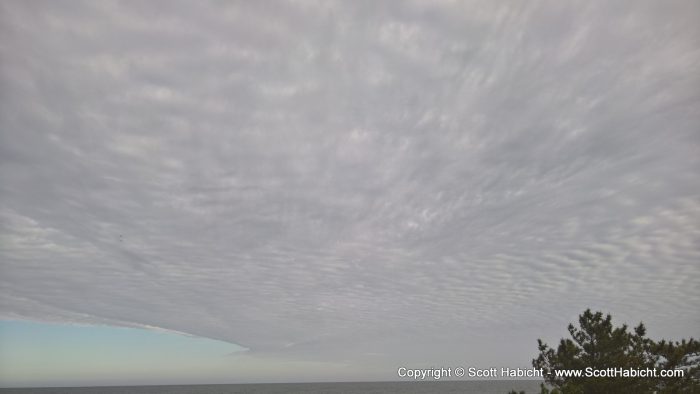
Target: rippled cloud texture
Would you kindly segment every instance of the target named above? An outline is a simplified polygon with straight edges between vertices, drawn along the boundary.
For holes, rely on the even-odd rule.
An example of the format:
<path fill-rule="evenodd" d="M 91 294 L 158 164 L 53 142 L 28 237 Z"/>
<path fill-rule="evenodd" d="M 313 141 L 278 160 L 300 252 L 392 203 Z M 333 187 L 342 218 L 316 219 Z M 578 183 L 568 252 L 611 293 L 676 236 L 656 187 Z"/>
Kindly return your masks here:
<path fill-rule="evenodd" d="M 0 193 L 0 314 L 3 318 L 160 328 L 235 343 L 250 349 L 243 357 L 345 364 L 359 376 L 394 376 L 398 361 L 405 365 L 463 363 L 527 364 L 536 351 L 535 338 L 563 336 L 565 325 L 587 306 L 612 312 L 619 322 L 647 322 L 653 336 L 698 336 L 700 295 L 700 109 L 700 3 L 693 1 L 645 2 L 289 2 L 73 2 L 7 1 L 0 3 Z"/>

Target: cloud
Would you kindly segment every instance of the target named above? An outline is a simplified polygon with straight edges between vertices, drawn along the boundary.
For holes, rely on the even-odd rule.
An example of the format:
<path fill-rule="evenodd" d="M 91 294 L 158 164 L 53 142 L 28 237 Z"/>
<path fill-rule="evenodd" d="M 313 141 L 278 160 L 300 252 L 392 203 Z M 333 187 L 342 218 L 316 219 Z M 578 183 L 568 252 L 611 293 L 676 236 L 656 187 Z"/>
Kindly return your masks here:
<path fill-rule="evenodd" d="M 449 361 L 528 363 L 537 336 L 562 335 L 563 326 L 587 306 L 601 308 L 628 322 L 645 321 L 656 335 L 685 337 L 698 334 L 700 210 L 698 99 L 700 53 L 696 3 L 494 3 L 490 2 L 344 3 L 339 2 L 239 3 L 9 2 L 2 3 L 0 142 L 0 257 L 0 311 L 4 317 L 154 327 L 237 343 L 262 356 L 360 363 L 380 357 L 416 362 Z M 525 340 L 521 347 L 502 338 Z"/>

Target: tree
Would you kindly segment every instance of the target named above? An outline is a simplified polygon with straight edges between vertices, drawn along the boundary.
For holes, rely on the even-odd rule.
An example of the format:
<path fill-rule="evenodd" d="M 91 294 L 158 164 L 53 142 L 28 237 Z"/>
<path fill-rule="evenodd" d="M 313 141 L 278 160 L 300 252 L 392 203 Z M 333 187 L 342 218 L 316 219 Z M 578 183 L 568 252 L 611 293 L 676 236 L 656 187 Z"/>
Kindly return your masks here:
<path fill-rule="evenodd" d="M 672 379 L 663 379 L 658 382 L 659 393 L 678 393 L 693 392 L 700 393 L 700 343 L 692 338 L 687 341 L 684 339 L 678 342 L 667 341 L 663 340 L 652 345 L 652 352 L 657 358 L 657 367 L 663 369 L 682 369 L 687 372 L 684 377 Z"/>
<path fill-rule="evenodd" d="M 552 392 L 543 385 L 542 393 L 586 394 L 593 393 L 700 393 L 700 342 L 691 339 L 679 342 L 663 341 L 657 343 L 646 337 L 646 330 L 642 322 L 630 332 L 627 325 L 613 327 L 611 315 L 604 316 L 601 312 L 592 313 L 589 308 L 579 318 L 579 328 L 570 323 L 568 330 L 572 339 L 562 339 L 555 351 L 538 338 L 539 356 L 531 362 L 535 368 L 542 368 L 546 383 L 553 387 Z M 682 378 L 663 378 L 659 376 L 639 377 L 566 377 L 556 376 L 554 370 L 579 370 L 584 371 L 589 367 L 599 371 L 611 368 L 636 369 L 683 369 L 686 375 Z"/>

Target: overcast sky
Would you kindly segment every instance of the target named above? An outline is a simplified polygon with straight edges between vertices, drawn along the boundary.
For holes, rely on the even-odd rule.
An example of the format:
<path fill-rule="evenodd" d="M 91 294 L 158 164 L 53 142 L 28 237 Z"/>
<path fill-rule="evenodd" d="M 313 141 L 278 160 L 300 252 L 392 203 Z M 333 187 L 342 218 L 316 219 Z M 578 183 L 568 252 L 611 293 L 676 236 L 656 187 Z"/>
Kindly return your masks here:
<path fill-rule="evenodd" d="M 348 367 L 309 374 L 312 380 L 395 378 L 397 366 L 441 365 L 529 366 L 539 336 L 551 342 L 566 334 L 565 326 L 587 307 L 611 312 L 618 323 L 646 322 L 652 337 L 700 337 L 700 1 L 467 2 L 321 1 L 264 2 L 99 1 L 0 1 L 0 315 L 2 319 L 152 328 L 234 343 L 249 349 L 242 357 L 277 365 L 288 360 Z M 259 380 L 276 380 L 261 363 Z"/>

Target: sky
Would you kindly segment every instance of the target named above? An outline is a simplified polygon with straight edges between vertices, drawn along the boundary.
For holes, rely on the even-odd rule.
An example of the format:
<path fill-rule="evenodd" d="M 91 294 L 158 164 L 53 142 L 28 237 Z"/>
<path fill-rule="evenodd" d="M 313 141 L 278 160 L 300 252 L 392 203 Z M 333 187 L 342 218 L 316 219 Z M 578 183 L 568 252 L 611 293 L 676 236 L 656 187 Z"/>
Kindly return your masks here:
<path fill-rule="evenodd" d="M 11 321 L 0 322 L 0 381 L 8 385 L 71 385 L 77 381 L 84 385 L 122 384 L 127 381 L 137 380 L 143 384 L 157 384 L 162 381 L 191 383 L 189 379 L 181 379 L 195 369 L 200 373 L 194 382 L 211 383 L 221 379 L 221 375 L 232 368 L 237 368 L 238 353 L 245 350 L 238 346 L 204 338 L 191 337 L 167 332 L 141 329 L 40 323 Z"/>
<path fill-rule="evenodd" d="M 644 321 L 652 338 L 700 337 L 700 40 L 700 3 L 695 1 L 463 1 L 283 1 L 3 1 L 0 5 L 0 385 L 39 385 L 374 380 L 395 380 L 397 368 L 430 366 L 527 367 L 537 352 L 536 338 L 555 343 L 586 307 L 611 313 L 618 324 Z M 159 368 L 147 373 L 136 364 L 110 374 L 112 365 L 123 365 L 130 354 L 140 354 Z"/>

